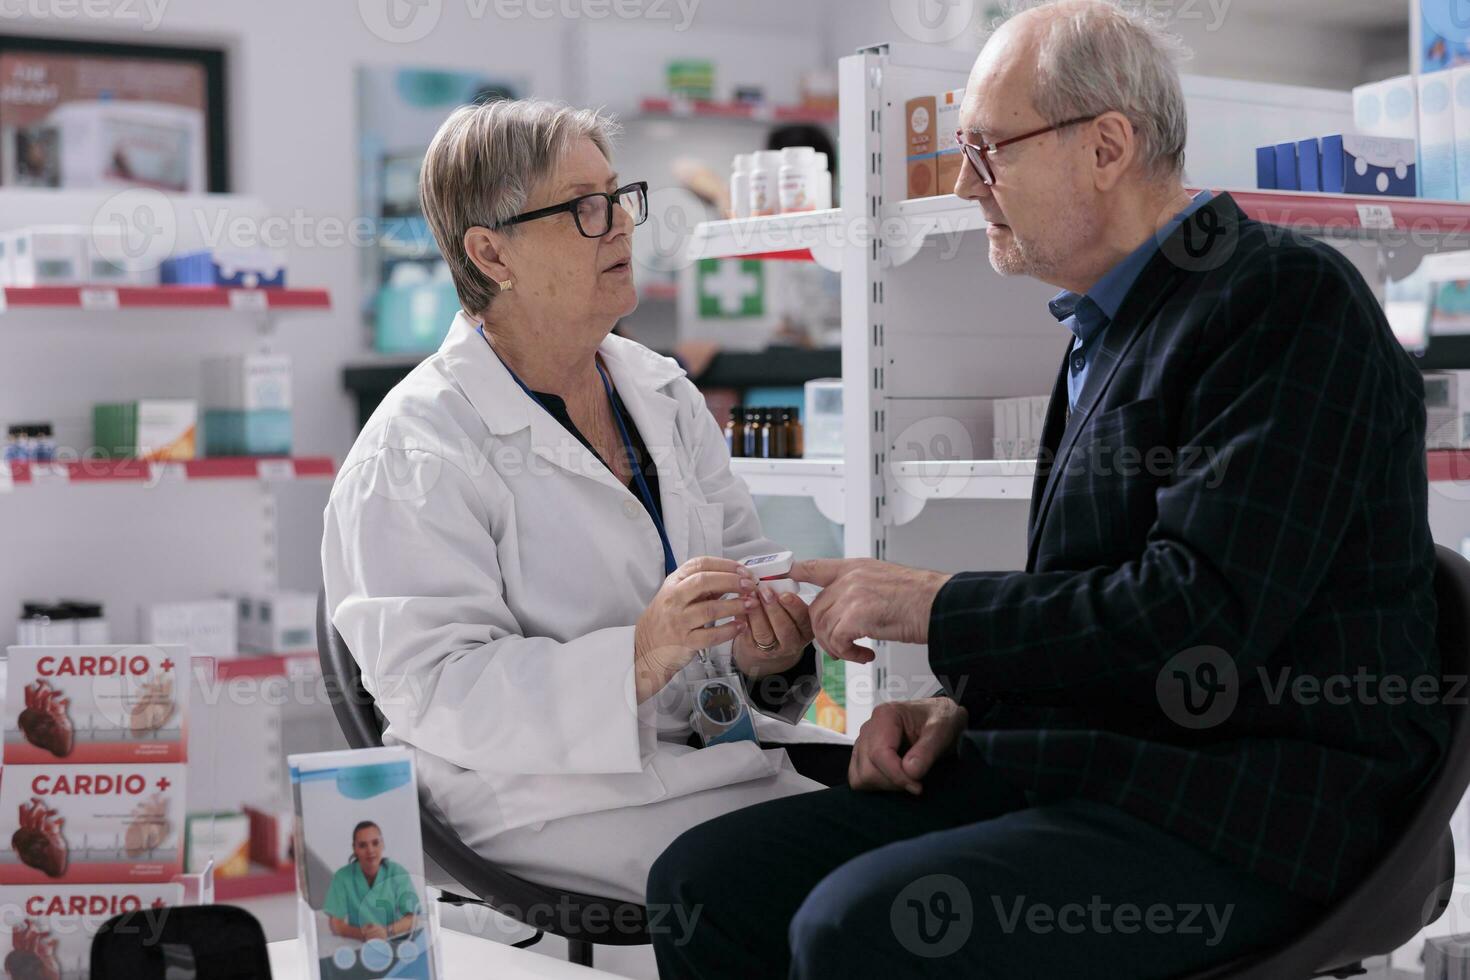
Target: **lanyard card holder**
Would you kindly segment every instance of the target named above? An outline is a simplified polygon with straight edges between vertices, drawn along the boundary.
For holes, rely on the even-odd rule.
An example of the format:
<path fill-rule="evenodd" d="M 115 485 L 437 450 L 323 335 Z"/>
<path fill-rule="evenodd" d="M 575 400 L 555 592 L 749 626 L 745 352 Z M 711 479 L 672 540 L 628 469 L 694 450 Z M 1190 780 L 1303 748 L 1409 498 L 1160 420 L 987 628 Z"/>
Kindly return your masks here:
<path fill-rule="evenodd" d="M 705 747 L 742 740 L 757 741 L 750 707 L 740 678 L 733 674 L 708 677 L 695 687 L 692 726 L 702 739 Z"/>

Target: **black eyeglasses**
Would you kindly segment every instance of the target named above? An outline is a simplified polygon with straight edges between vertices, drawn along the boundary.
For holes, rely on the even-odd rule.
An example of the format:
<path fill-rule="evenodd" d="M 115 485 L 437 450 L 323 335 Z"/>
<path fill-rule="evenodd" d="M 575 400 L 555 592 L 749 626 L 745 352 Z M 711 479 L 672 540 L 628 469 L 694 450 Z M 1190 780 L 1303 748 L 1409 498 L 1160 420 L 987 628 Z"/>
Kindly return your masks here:
<path fill-rule="evenodd" d="M 993 186 L 996 181 L 989 157 L 1002 148 L 1072 126 L 1088 122 L 1098 117 L 1084 117 L 1066 121 L 998 142 L 979 144 L 967 143 L 964 131 L 957 131 L 956 137 L 962 151 L 977 175 L 988 186 Z"/>
<path fill-rule="evenodd" d="M 643 224 L 648 216 L 648 182 L 639 181 L 624 186 L 611 193 L 591 193 L 562 203 L 520 214 L 490 227 L 499 228 L 566 212 L 572 213 L 578 230 L 584 237 L 599 238 L 607 234 L 612 228 L 615 202 L 630 215 L 635 226 Z"/>

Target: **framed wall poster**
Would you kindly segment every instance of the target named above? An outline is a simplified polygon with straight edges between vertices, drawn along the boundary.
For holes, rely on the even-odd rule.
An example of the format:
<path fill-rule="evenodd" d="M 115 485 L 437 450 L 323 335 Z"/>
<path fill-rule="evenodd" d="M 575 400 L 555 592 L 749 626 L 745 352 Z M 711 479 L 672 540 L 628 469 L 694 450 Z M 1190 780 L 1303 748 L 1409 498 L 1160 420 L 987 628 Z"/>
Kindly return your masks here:
<path fill-rule="evenodd" d="M 0 185 L 70 189 L 146 187 L 173 193 L 227 192 L 230 188 L 223 50 L 136 45 L 0 35 Z"/>

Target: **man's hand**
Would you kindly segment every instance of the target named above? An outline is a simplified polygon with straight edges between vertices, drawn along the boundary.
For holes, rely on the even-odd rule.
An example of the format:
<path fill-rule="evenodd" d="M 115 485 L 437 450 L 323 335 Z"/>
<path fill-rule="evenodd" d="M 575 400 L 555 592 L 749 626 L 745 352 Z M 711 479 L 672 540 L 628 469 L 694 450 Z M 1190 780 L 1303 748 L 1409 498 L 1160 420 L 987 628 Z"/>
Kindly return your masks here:
<path fill-rule="evenodd" d="M 853 789 L 872 791 L 905 791 L 918 796 L 922 791 L 921 782 L 938 758 L 952 750 L 968 723 L 968 711 L 948 698 L 938 697 L 924 700 L 886 702 L 877 706 L 869 720 L 862 726 L 851 757 L 848 780 Z"/>
<path fill-rule="evenodd" d="M 809 606 L 815 638 L 828 654 L 839 659 L 863 663 L 871 662 L 875 655 L 871 649 L 855 644 L 859 637 L 914 643 L 927 643 L 928 620 L 935 596 L 952 575 L 868 559 L 814 559 L 795 563 L 791 573 L 792 580 L 820 585 L 824 590 Z"/>

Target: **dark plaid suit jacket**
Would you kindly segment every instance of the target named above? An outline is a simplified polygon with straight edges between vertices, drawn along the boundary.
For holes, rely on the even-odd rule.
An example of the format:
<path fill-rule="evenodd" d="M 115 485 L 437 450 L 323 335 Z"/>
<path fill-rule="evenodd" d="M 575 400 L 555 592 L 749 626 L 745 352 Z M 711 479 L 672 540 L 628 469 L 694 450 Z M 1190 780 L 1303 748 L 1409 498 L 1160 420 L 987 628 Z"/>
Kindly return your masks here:
<path fill-rule="evenodd" d="M 1441 758 L 1448 737 L 1434 640 L 1433 547 L 1428 525 L 1423 384 L 1358 272 L 1334 249 L 1247 219 L 1228 195 L 1221 195 L 1161 244 L 1103 337 L 1076 409 L 1067 419 L 1065 372 L 1057 375 L 1033 494 L 1026 573 L 961 573 L 937 596 L 930 621 L 930 664 L 950 694 L 971 708 L 971 729 L 961 743 L 1042 801 L 1080 796 L 1112 804 L 1300 895 L 1327 900 L 1363 874 Z"/>

